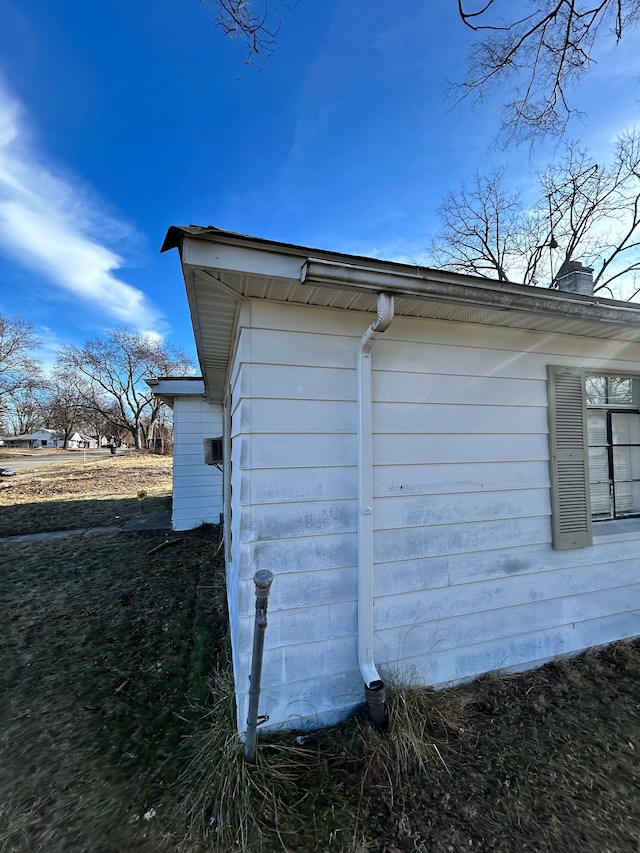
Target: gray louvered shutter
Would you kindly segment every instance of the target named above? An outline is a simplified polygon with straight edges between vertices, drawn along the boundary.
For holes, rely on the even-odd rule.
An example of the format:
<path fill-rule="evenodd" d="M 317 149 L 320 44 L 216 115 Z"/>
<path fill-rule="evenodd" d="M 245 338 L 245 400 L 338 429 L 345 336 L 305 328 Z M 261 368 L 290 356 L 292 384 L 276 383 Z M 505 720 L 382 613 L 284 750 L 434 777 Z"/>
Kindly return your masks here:
<path fill-rule="evenodd" d="M 560 550 L 585 547 L 592 544 L 592 538 L 588 462 L 588 446 L 584 389 L 584 371 L 580 369 L 555 366 L 547 367 L 548 380 L 550 459 L 552 491 L 552 516 L 553 548 Z"/>

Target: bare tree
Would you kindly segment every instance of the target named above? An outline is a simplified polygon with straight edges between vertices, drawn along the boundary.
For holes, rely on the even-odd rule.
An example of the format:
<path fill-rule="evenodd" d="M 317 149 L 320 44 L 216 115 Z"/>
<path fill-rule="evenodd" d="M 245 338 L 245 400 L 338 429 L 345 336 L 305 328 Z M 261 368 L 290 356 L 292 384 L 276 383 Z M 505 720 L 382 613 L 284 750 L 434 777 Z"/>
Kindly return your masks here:
<path fill-rule="evenodd" d="M 481 99 L 496 83 L 512 86 L 513 96 L 504 104 L 503 129 L 509 139 L 535 138 L 546 135 L 561 136 L 573 111 L 569 92 L 589 69 L 593 63 L 592 55 L 597 42 L 619 42 L 625 33 L 636 25 L 640 16 L 640 0 L 537 0 L 531 4 L 529 14 L 523 14 L 522 5 L 511 0 L 476 0 L 458 0 L 459 15 L 465 25 L 481 35 L 479 41 L 473 45 L 465 79 L 455 90 L 459 98 Z"/>
<path fill-rule="evenodd" d="M 83 424 L 86 410 L 86 396 L 89 390 L 86 382 L 74 372 L 66 371 L 56 368 L 48 382 L 42 408 L 45 425 L 54 430 L 63 437 L 63 447 L 68 447 L 68 443 L 73 433 L 79 430 Z"/>
<path fill-rule="evenodd" d="M 503 172 L 499 171 L 487 176 L 476 175 L 470 185 L 463 185 L 460 190 L 447 193 L 438 210 L 442 223 L 441 230 L 430 246 L 436 265 L 461 272 L 509 281 L 509 271 L 520 254 L 527 219 L 522 210 L 519 193 L 508 193 L 502 186 Z"/>
<path fill-rule="evenodd" d="M 561 160 L 538 173 L 539 201 L 523 210 L 520 193 L 509 194 L 502 188 L 503 173 L 498 172 L 487 178 L 477 176 L 473 185 L 447 194 L 440 207 L 442 226 L 429 247 L 436 266 L 482 275 L 504 281 L 517 281 L 530 285 L 552 285 L 555 271 L 564 261 L 579 260 L 594 268 L 594 289 L 633 299 L 638 290 L 625 285 L 640 268 L 640 137 L 636 131 L 625 133 L 617 140 L 611 165 L 594 164 L 587 150 L 569 143 Z"/>
<path fill-rule="evenodd" d="M 82 425 L 87 434 L 96 438 L 98 446 L 102 446 L 104 440 L 118 432 L 118 427 L 115 422 L 116 416 L 115 406 L 111 407 L 114 409 L 113 414 L 109 414 L 107 408 L 106 412 L 98 412 L 85 405 L 83 412 Z"/>
<path fill-rule="evenodd" d="M 155 375 L 182 375 L 190 372 L 192 365 L 187 355 L 177 348 L 146 337 L 133 334 L 123 328 L 109 334 L 106 338 L 87 341 L 82 347 L 65 346 L 59 356 L 58 367 L 67 372 L 73 372 L 85 380 L 81 392 L 85 409 L 112 425 L 114 432 L 124 431 L 131 435 L 136 448 L 145 447 L 148 429 L 156 421 L 161 403 L 153 395 L 143 378 Z"/>
<path fill-rule="evenodd" d="M 24 435 L 32 433 L 46 425 L 45 407 L 46 403 L 46 392 L 44 388 L 44 379 L 42 384 L 38 381 L 28 381 L 20 387 L 14 389 L 8 399 L 4 414 L 4 423 L 11 435 Z"/>
<path fill-rule="evenodd" d="M 606 289 L 613 296 L 613 283 L 624 276 L 631 278 L 640 268 L 640 137 L 636 131 L 623 134 L 616 141 L 612 163 L 605 166 L 594 163 L 587 150 L 575 144 L 568 145 L 564 156 L 556 167 L 550 167 L 539 175 L 540 184 L 549 207 L 550 230 L 559 250 L 562 261 L 581 260 L 594 268 L 594 290 Z"/>
<path fill-rule="evenodd" d="M 21 426 L 27 418 L 26 410 L 32 408 L 32 398 L 36 391 L 43 386 L 41 363 L 34 357 L 33 352 L 40 346 L 40 342 L 31 324 L 23 317 L 0 314 L 0 421 L 15 432 L 22 432 Z M 20 409 L 22 404 L 25 412 L 21 413 Z"/>

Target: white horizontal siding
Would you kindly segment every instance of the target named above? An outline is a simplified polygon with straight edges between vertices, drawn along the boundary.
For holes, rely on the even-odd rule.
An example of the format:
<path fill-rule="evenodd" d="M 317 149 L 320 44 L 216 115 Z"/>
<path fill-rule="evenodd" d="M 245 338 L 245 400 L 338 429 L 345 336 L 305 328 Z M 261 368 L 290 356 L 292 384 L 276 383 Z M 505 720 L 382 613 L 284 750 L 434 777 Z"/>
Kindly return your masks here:
<path fill-rule="evenodd" d="M 541 516 L 548 517 L 551 510 L 548 489 L 520 489 L 507 491 L 475 492 L 437 495 L 431 494 L 399 496 L 374 499 L 374 516 L 376 529 L 409 528 L 419 527 L 429 529 L 433 526 L 452 525 Z"/>
<path fill-rule="evenodd" d="M 241 539 L 253 541 L 286 538 L 290 536 L 321 535 L 356 531 L 356 512 L 355 501 L 341 500 L 331 501 L 303 501 L 279 504 L 256 504 L 251 507 L 250 516 L 241 527 Z"/>
<path fill-rule="evenodd" d="M 548 429 L 545 408 L 481 405 L 472 406 L 460 405 L 449 406 L 431 403 L 375 403 L 373 407 L 373 428 L 375 433 L 384 433 L 399 436 L 408 433 L 417 433 L 423 435 L 438 433 L 450 434 L 459 433 L 468 436 L 471 441 L 476 434 L 515 434 L 524 435 L 537 433 L 547 435 Z"/>
<path fill-rule="evenodd" d="M 610 342 L 572 336 L 550 335 L 529 331 L 440 320 L 396 316 L 382 340 L 428 343 L 437 345 L 475 348 L 482 350 L 511 351 L 515 353 L 534 353 L 557 357 L 589 357 L 602 363 L 614 363 L 621 367 L 624 362 L 631 371 L 638 363 L 638 344 L 621 341 Z M 374 314 L 349 312 L 338 309 L 327 309 L 265 302 L 252 303 L 252 322 L 255 329 L 262 329 L 272 332 L 331 334 L 359 339 L 363 331 L 374 320 Z M 425 372 L 429 373 L 428 365 L 424 365 Z"/>
<path fill-rule="evenodd" d="M 308 334 L 291 331 L 276 335 L 270 330 L 254 329 L 242 336 L 237 356 L 243 364 L 262 364 L 270 367 L 274 365 L 299 367 L 347 369 L 354 367 L 354 360 L 359 336 L 351 339 L 335 334 L 328 327 L 322 334 Z"/>
<path fill-rule="evenodd" d="M 265 654 L 262 675 L 262 682 L 265 687 L 269 687 L 307 680 L 311 672 L 317 680 L 341 674 L 345 668 L 353 669 L 357 662 L 357 651 L 351 636 L 341 636 L 314 642 L 305 642 L 299 645 L 286 644 L 277 648 L 269 648 Z"/>
<path fill-rule="evenodd" d="M 483 552 L 487 550 L 508 549 L 551 542 L 550 518 L 537 517 L 518 519 L 504 519 L 471 523 L 444 524 L 430 527 L 428 532 L 423 528 L 381 529 L 374 532 L 374 549 L 376 564 L 402 560 L 421 560 L 428 557 Z"/>
<path fill-rule="evenodd" d="M 462 584 L 472 584 L 493 578 L 534 575 L 540 584 L 548 584 L 545 572 L 554 573 L 570 568 L 582 574 L 591 569 L 596 569 L 603 588 L 608 584 L 616 585 L 616 567 L 636 558 L 639 543 L 632 541 L 618 543 L 614 560 L 609 547 L 596 546 L 576 551 L 554 552 L 545 544 L 520 545 L 507 550 L 499 547 L 456 554 L 454 559 L 449 554 L 422 558 L 416 563 L 413 559 L 378 562 L 376 567 L 375 588 L 376 595 L 381 595 L 391 590 L 399 593 Z"/>
<path fill-rule="evenodd" d="M 345 400 L 354 401 L 356 396 L 356 373 L 354 368 L 305 367 L 296 365 L 279 365 L 276 372 L 271 364 L 253 364 L 242 371 L 237 391 L 246 397 L 256 394 L 267 399 L 322 400 Z"/>
<path fill-rule="evenodd" d="M 600 645 L 640 634 L 640 614 L 631 612 L 614 613 L 607 616 L 552 628 L 528 630 L 528 623 L 521 627 L 518 635 L 497 641 L 493 639 L 483 642 L 466 645 L 459 643 L 447 649 L 440 650 L 436 645 L 429 652 L 412 657 L 390 657 L 386 671 L 410 684 L 427 684 L 443 686 L 474 678 L 487 672 L 500 671 L 518 671 L 542 664 L 559 656 L 574 654 L 592 646 Z"/>
<path fill-rule="evenodd" d="M 289 690 L 284 691 L 281 684 L 264 687 L 261 694 L 260 709 L 268 708 L 270 715 L 269 728 L 317 728 L 334 725 L 350 716 L 362 703 L 362 691 L 357 663 L 355 661 L 352 667 L 332 674 L 330 680 L 331 688 L 328 692 L 325 680 L 317 678 L 311 670 L 307 672 L 306 677 L 296 682 L 288 680 Z"/>
<path fill-rule="evenodd" d="M 242 545 L 240 534 L 240 526 L 243 520 L 243 513 L 236 508 L 237 498 L 242 489 L 243 475 L 242 457 L 250 455 L 250 437 L 242 435 L 237 429 L 237 424 L 241 417 L 241 409 L 247 405 L 241 395 L 235 394 L 242 366 L 235 361 L 232 369 L 230 414 L 231 468 L 231 518 L 227 520 L 226 535 L 231 537 L 226 549 L 230 556 L 226 569 L 226 586 L 229 614 L 233 669 L 237 689 L 246 689 L 248 676 L 247 666 L 249 666 L 247 651 L 250 646 L 240 634 L 241 618 L 247 611 L 247 604 L 240 601 L 241 591 L 247 598 L 253 591 L 253 584 L 248 580 L 252 575 L 251 556 Z M 241 723 L 240 710 L 238 706 L 238 720 L 239 730 L 243 731 L 246 724 L 246 709 L 242 711 L 244 718 Z M 247 333 L 242 331 L 240 340 Z M 246 572 L 246 577 L 242 577 L 242 572 Z"/>
<path fill-rule="evenodd" d="M 303 481 L 300 477 L 298 467 L 292 466 L 268 469 L 258 468 L 252 472 L 252 476 L 243 481 L 240 494 L 240 503 L 245 504 L 257 504 L 291 502 L 296 503 L 301 501 L 310 502 L 329 500 L 354 500 L 356 496 L 356 475 L 355 466 L 312 467 L 308 471 Z"/>
<path fill-rule="evenodd" d="M 238 427 L 240 432 L 259 432 L 285 434 L 308 433 L 354 433 L 356 428 L 355 415 L 355 407 L 352 402 L 340 401 L 323 401 L 273 400 L 257 398 L 251 400 L 251 405 L 242 408 Z"/>
<path fill-rule="evenodd" d="M 356 538 L 353 533 L 332 533 L 319 536 L 300 536 L 282 539 L 252 541 L 242 544 L 241 566 L 250 566 L 252 571 L 266 569 L 280 573 L 285 567 L 288 572 L 308 571 L 319 572 L 329 569 L 344 569 L 354 567 L 357 561 Z"/>
<path fill-rule="evenodd" d="M 590 598 L 606 585 L 620 601 L 620 589 L 628 589 L 625 608 L 638 609 L 640 605 L 638 582 L 631 563 L 627 561 L 606 572 L 600 567 L 587 567 L 578 572 L 574 568 L 551 572 L 545 578 L 538 573 L 525 576 L 502 577 L 474 583 L 416 590 L 390 595 L 380 591 L 376 601 L 376 621 L 384 631 L 384 626 L 411 627 L 419 623 L 436 623 L 455 617 L 470 617 L 477 613 L 483 615 L 488 625 L 513 608 L 528 607 L 533 603 L 546 602 L 550 610 L 561 612 L 564 622 L 575 621 L 581 607 L 593 616 L 600 615 L 598 604 Z M 607 601 L 601 605 L 607 607 Z"/>
<path fill-rule="evenodd" d="M 298 571 L 289 572 L 285 567 L 279 567 L 272 563 L 271 569 L 277 577 L 279 587 L 277 596 L 270 604 L 270 610 L 283 610 L 302 607 L 306 605 L 313 606 L 355 600 L 357 588 L 357 572 L 355 566 L 333 569 L 309 571 L 304 563 L 298 567 Z M 247 598 L 243 587 L 241 600 L 253 617 L 254 589 L 248 589 Z"/>
<path fill-rule="evenodd" d="M 639 633 L 640 587 L 635 581 L 637 541 L 603 544 L 579 551 L 554 552 L 551 547 L 546 371 L 548 363 L 628 370 L 640 365 L 640 346 L 451 323 L 397 317 L 373 350 L 375 659 L 394 677 L 441 685 L 499 668 L 518 669 L 618 637 Z M 357 555 L 355 361 L 359 339 L 373 317 L 352 312 L 255 302 L 244 308 L 233 373 L 233 542 L 229 592 L 240 729 L 245 726 L 254 605 L 253 572 L 266 568 L 275 574 L 269 605 L 261 712 L 270 714 L 269 726 L 311 726 L 340 719 L 363 698 L 356 639 Z"/>
<path fill-rule="evenodd" d="M 441 465 L 456 465 L 460 463 L 513 462 L 527 462 L 542 460 L 548 463 L 548 438 L 546 434 L 531 433 L 510 435 L 503 433 L 498 436 L 492 433 L 474 434 L 471 441 L 468 433 L 449 434 L 445 430 L 431 435 L 404 433 L 401 437 L 396 433 L 373 435 L 374 471 L 376 465 L 397 465 L 402 477 L 401 467 L 424 464 Z M 440 471 L 434 476 L 441 476 Z"/>
<path fill-rule="evenodd" d="M 451 373 L 447 375 L 432 375 L 421 373 L 404 373 L 399 377 L 397 372 L 378 370 L 374 375 L 372 383 L 374 400 L 384 403 L 404 403 L 408 400 L 430 404 L 449 405 L 453 404 L 481 406 L 490 401 L 492 406 L 535 406 L 546 408 L 546 383 L 538 378 L 529 380 L 480 376 L 458 375 Z"/>
<path fill-rule="evenodd" d="M 219 437 L 222 433 L 222 411 L 220 406 L 210 405 L 198 397 L 176 397 L 174 405 L 174 446 L 176 450 L 173 461 L 173 496 L 172 525 L 175 530 L 187 530 L 198 526 L 203 523 L 218 523 L 222 512 L 222 474 L 216 467 L 204 464 L 203 439 Z"/>
<path fill-rule="evenodd" d="M 274 648 L 304 644 L 308 642 L 322 642 L 341 637 L 353 637 L 357 629 L 357 620 L 352 601 L 353 589 L 349 599 L 343 602 L 336 601 L 333 595 L 328 604 L 320 603 L 309 606 L 299 602 L 291 609 L 281 610 L 271 609 L 269 616 L 269 631 L 265 638 L 265 648 Z M 248 620 L 247 631 L 252 632 L 252 623 Z"/>
<path fill-rule="evenodd" d="M 473 463 L 459 463 L 428 464 L 406 463 L 402 465 L 375 465 L 373 471 L 374 493 L 375 497 L 392 496 L 451 494 L 470 492 L 549 488 L 549 471 L 547 462 L 534 460 L 525 462 L 477 461 Z"/>
<path fill-rule="evenodd" d="M 262 468 L 272 471 L 282 468 L 312 468 L 348 466 L 354 466 L 356 447 L 355 434 L 286 432 L 266 435 L 255 431 L 249 440 L 242 445 L 242 453 L 238 461 L 245 468 L 257 469 Z"/>

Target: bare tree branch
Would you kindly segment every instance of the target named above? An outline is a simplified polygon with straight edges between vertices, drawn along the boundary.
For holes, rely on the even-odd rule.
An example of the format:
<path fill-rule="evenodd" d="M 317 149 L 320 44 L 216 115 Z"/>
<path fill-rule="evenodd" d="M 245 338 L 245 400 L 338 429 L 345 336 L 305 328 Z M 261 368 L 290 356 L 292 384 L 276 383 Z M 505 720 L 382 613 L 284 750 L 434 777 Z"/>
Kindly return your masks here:
<path fill-rule="evenodd" d="M 216 22 L 226 36 L 243 42 L 247 49 L 245 63 L 249 65 L 259 65 L 273 53 L 281 23 L 279 7 L 289 11 L 293 4 L 288 0 L 276 0 L 271 4 L 266 0 L 200 0 L 217 7 Z"/>
<path fill-rule="evenodd" d="M 569 96 L 570 91 L 591 66 L 595 41 L 618 40 L 640 20 L 640 0 L 537 0 L 531 13 L 523 17 L 514 17 L 512 0 L 485 0 L 476 10 L 470 9 L 471 0 L 458 0 L 458 13 L 463 23 L 479 35 L 479 40 L 473 47 L 464 81 L 453 89 L 458 100 L 469 98 L 479 101 L 496 85 L 503 84 L 512 88 L 515 97 L 507 100 L 504 108 L 502 129 L 508 140 L 534 139 L 543 135 L 561 136 L 573 111 Z M 499 18 L 499 10 L 508 17 Z"/>

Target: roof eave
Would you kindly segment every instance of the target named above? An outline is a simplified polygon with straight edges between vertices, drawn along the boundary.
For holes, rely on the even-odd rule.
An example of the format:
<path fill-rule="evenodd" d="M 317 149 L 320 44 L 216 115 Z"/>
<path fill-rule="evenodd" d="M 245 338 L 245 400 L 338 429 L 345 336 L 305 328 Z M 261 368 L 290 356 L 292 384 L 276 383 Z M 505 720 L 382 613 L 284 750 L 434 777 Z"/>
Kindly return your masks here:
<path fill-rule="evenodd" d="M 471 279 L 471 283 L 454 281 L 449 274 L 438 275 L 438 271 L 429 270 L 401 273 L 351 265 L 337 264 L 321 259 L 310 258 L 304 265 L 301 278 L 302 284 L 319 287 L 356 289 L 361 291 L 386 292 L 399 296 L 458 302 L 509 311 L 519 311 L 556 316 L 561 314 L 569 318 L 613 323 L 624 326 L 629 320 L 635 328 L 640 324 L 640 305 L 559 291 L 538 289 L 526 285 L 506 283 L 480 279 Z"/>

